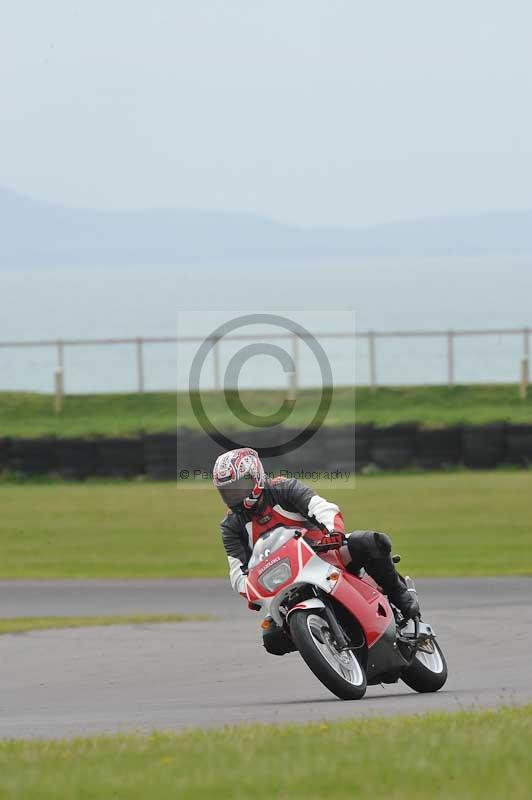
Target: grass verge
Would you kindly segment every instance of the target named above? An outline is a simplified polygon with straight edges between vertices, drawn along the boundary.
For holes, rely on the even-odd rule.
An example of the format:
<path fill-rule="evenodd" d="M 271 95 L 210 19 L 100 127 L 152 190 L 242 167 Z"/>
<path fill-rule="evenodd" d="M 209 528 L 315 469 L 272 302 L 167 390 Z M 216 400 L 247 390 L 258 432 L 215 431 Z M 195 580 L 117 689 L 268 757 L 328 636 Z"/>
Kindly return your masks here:
<path fill-rule="evenodd" d="M 58 416 L 54 415 L 52 395 L 3 391 L 0 395 L 0 436 L 34 437 L 43 435 L 76 436 L 95 434 L 124 436 L 142 431 L 151 432 L 172 431 L 179 425 L 197 430 L 198 424 L 191 407 L 188 393 L 166 393 L 71 395 L 66 397 L 63 412 Z M 415 420 L 426 426 L 440 426 L 459 423 L 478 424 L 502 420 L 520 423 L 532 423 L 532 392 L 526 401 L 519 400 L 517 387 L 513 385 L 467 385 L 455 387 L 432 386 L 381 388 L 374 392 L 366 387 L 336 387 L 326 424 L 333 426 L 352 423 L 355 410 L 358 423 L 371 422 L 382 425 Z M 249 391 L 240 392 L 243 404 L 257 415 L 274 417 L 285 399 L 285 392 L 281 390 Z M 224 393 L 204 392 L 202 396 L 208 416 L 216 426 L 230 430 L 243 426 L 228 408 Z M 299 392 L 297 403 L 284 424 L 291 427 L 305 427 L 313 417 L 319 403 L 320 389 L 304 389 Z"/>
<path fill-rule="evenodd" d="M 204 615 L 160 614 L 135 614 L 133 615 L 93 616 L 71 617 L 21 617 L 5 619 L 0 619 L 0 635 L 7 634 L 21 633 L 38 630 L 96 627 L 104 627 L 116 625 L 131 625 L 165 623 L 176 623 L 212 620 L 212 616 Z"/>
<path fill-rule="evenodd" d="M 164 483 L 67 484 L 60 482 L 41 485 L 0 484 L 0 578 L 47 578 L 210 577 L 227 576 L 227 563 L 217 525 L 225 511 L 213 486 L 195 485 L 178 487 Z M 532 575 L 532 471 L 526 471 L 465 472 L 362 476 L 352 486 L 336 482 L 313 484 L 320 494 L 340 504 L 348 529 L 374 529 L 390 532 L 395 550 L 403 555 L 402 568 L 416 576 L 488 575 Z"/>
<path fill-rule="evenodd" d="M 0 743 L 0 796 L 5 800 L 31 797 L 40 800 L 60 800 L 64 798 L 139 800 L 149 797 L 189 800 L 248 800 L 249 796 L 260 800 L 313 800 L 332 796 L 340 800 L 361 797 L 391 800 L 507 799 L 529 800 L 532 789 L 532 706 L 488 712 L 464 712 L 304 725 L 235 727 L 222 730 L 111 736 L 67 741 L 9 741 Z"/>

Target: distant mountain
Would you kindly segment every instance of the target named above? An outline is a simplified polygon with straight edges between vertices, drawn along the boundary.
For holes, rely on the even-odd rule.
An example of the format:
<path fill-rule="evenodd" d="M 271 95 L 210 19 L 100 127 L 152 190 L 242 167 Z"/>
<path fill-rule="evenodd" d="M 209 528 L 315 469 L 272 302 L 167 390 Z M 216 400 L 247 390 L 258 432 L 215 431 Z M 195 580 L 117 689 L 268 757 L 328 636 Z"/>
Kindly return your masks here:
<path fill-rule="evenodd" d="M 0 187 L 0 267 L 29 266 L 119 266 L 177 264 L 237 261 L 256 263 L 268 261 L 298 262 L 313 259 L 383 256 L 506 255 L 532 255 L 532 211 L 498 212 L 376 225 L 372 227 L 350 229 L 318 227 L 310 228 L 291 226 L 252 214 L 159 209 L 139 211 L 101 211 L 52 205 L 29 198 Z"/>

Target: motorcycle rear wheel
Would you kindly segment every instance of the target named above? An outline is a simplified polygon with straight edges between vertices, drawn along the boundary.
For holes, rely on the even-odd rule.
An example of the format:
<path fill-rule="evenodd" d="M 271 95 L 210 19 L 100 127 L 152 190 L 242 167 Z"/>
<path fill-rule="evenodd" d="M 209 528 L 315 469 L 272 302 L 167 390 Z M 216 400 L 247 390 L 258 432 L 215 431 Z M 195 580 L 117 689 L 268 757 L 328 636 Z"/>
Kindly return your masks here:
<path fill-rule="evenodd" d="M 442 688 L 447 679 L 448 673 L 446 661 L 442 651 L 436 641 L 432 638 L 431 643 L 432 650 L 431 652 L 427 642 L 426 650 L 420 649 L 416 654 L 412 662 L 402 673 L 401 678 L 409 687 L 420 693 L 435 692 Z"/>
<path fill-rule="evenodd" d="M 365 671 L 352 651 L 339 651 L 335 644 L 326 618 L 312 610 L 293 611 L 289 619 L 290 634 L 304 661 L 317 678 L 335 695 L 342 700 L 356 700 L 362 698 L 366 692 L 367 684 Z"/>

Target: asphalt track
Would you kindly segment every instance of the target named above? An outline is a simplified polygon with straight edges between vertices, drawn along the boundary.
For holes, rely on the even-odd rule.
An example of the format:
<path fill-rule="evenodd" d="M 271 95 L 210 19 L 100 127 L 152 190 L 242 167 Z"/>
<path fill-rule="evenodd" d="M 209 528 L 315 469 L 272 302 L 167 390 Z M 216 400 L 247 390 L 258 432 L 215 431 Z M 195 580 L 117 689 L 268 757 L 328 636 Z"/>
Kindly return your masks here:
<path fill-rule="evenodd" d="M 417 581 L 425 618 L 433 624 L 448 660 L 450 676 L 444 689 L 433 695 L 418 695 L 403 684 L 370 687 L 364 700 L 348 703 L 334 699 L 309 671 L 297 653 L 280 658 L 267 655 L 260 644 L 259 619 L 231 591 L 226 581 L 0 581 L 0 616 L 120 614 L 138 612 L 209 612 L 218 618 L 210 622 L 44 631 L 0 636 L 0 737 L 55 737 L 128 730 L 175 729 L 216 726 L 246 722 L 296 722 L 444 710 L 468 709 L 532 702 L 532 578 L 437 579 Z"/>

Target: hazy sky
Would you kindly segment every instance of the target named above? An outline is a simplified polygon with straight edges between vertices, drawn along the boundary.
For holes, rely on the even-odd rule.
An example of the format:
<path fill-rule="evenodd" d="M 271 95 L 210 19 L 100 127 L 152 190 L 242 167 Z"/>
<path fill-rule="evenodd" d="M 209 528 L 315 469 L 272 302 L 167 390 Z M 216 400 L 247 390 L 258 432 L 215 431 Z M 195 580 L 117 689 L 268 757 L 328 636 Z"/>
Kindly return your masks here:
<path fill-rule="evenodd" d="M 165 206 L 255 211 L 296 223 L 359 224 L 448 213 L 532 207 L 532 5 L 529 0 L 449 0 L 442 2 L 383 0 L 142 0 L 20 0 L 4 3 L 0 31 L 0 183 L 30 194 L 70 204 L 107 208 Z"/>

